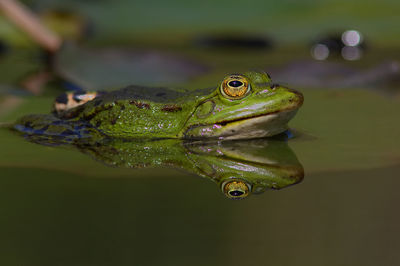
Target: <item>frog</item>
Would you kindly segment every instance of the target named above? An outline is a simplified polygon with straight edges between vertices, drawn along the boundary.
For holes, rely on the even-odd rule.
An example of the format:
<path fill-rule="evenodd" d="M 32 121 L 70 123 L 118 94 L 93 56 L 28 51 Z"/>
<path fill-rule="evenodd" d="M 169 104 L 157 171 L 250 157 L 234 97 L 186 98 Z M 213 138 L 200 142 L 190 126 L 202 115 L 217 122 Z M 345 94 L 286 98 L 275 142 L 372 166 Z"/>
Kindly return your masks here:
<path fill-rule="evenodd" d="M 64 138 L 68 141 L 85 138 L 90 139 L 116 138 L 133 139 L 141 138 L 205 139 L 219 139 L 224 140 L 247 139 L 269 137 L 282 133 L 288 129 L 288 123 L 295 115 L 303 103 L 304 98 L 301 92 L 273 83 L 271 77 L 265 72 L 252 71 L 239 74 L 229 74 L 215 87 L 199 89 L 194 89 L 146 87 L 134 85 L 116 90 L 104 92 L 72 105 L 64 104 L 62 110 L 56 110 L 49 114 L 36 114 L 24 116 L 14 124 L 14 129 L 29 135 L 37 135 L 41 138 Z"/>

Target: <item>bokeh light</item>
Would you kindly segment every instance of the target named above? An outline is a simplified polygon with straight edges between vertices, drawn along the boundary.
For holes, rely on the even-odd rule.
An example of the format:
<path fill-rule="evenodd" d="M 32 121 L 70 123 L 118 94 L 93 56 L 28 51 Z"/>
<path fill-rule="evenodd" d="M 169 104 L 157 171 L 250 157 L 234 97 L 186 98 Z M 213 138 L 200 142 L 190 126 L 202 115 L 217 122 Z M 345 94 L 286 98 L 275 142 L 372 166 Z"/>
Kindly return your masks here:
<path fill-rule="evenodd" d="M 314 45 L 311 49 L 311 53 L 314 59 L 319 60 L 324 60 L 328 58 L 330 52 L 328 47 L 324 44 L 319 44 L 321 43 Z"/>
<path fill-rule="evenodd" d="M 362 49 L 358 47 L 346 46 L 342 48 L 341 53 L 342 57 L 346 60 L 352 61 L 359 60 L 362 56 Z"/>
<path fill-rule="evenodd" d="M 342 33 L 342 42 L 347 46 L 352 46 L 352 47 L 360 45 L 362 42 L 362 37 L 361 33 L 355 30 L 348 30 Z"/>

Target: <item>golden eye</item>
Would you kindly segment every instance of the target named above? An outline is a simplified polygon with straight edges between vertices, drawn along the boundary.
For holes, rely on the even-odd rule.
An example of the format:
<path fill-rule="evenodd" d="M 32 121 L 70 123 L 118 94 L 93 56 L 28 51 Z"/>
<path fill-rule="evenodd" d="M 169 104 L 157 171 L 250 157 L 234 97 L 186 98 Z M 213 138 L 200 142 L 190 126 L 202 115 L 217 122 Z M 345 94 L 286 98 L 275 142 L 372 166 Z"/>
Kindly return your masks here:
<path fill-rule="evenodd" d="M 238 75 L 233 75 L 226 77 L 223 81 L 221 85 L 221 94 L 230 99 L 240 99 L 246 96 L 246 95 L 250 90 L 250 86 L 247 79 L 245 77 Z"/>
<path fill-rule="evenodd" d="M 245 182 L 237 180 L 232 180 L 234 181 L 229 181 L 223 184 L 222 187 L 224 193 L 228 198 L 235 199 L 240 199 L 244 198 L 248 196 L 250 191 L 249 187 Z"/>

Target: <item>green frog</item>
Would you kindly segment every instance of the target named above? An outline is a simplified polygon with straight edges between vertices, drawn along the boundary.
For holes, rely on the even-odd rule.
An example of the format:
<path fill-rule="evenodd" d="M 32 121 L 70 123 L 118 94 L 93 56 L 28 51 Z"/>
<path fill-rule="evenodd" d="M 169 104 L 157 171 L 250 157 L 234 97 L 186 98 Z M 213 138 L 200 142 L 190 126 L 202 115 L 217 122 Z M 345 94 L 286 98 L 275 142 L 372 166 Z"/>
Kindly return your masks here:
<path fill-rule="evenodd" d="M 288 129 L 288 120 L 292 119 L 303 102 L 303 97 L 301 93 L 273 83 L 268 74 L 261 72 L 249 72 L 242 74 L 230 74 L 215 88 L 197 89 L 191 90 L 181 89 L 153 88 L 138 86 L 131 86 L 118 90 L 102 93 L 86 98 L 87 100 L 70 105 L 66 104 L 62 108 L 56 108 L 55 112 L 46 115 L 40 114 L 26 116 L 17 121 L 14 128 L 28 135 L 37 135 L 41 138 L 62 138 L 69 142 L 73 140 L 87 138 L 91 139 L 114 138 L 130 139 L 135 138 L 163 138 L 196 139 L 212 138 L 228 140 L 233 139 L 248 139 L 266 137 L 276 135 Z M 58 99 L 58 104 L 63 101 L 67 103 L 68 99 Z"/>

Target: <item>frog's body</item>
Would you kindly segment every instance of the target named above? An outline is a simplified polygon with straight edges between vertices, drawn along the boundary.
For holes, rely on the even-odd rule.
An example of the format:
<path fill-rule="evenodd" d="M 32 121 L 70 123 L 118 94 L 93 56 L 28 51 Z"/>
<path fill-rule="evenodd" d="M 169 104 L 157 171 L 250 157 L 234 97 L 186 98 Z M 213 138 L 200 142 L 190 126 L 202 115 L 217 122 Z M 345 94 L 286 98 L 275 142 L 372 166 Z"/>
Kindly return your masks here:
<path fill-rule="evenodd" d="M 155 88 L 132 86 L 119 90 L 105 93 L 98 96 L 82 105 L 51 115 L 31 115 L 23 118 L 17 122 L 15 128 L 26 133 L 54 136 L 67 133 L 77 138 L 88 137 L 94 138 L 103 136 L 125 138 L 200 138 L 241 139 L 270 136 L 286 131 L 288 121 L 294 116 L 303 101 L 303 97 L 301 93 L 273 84 L 266 73 L 250 72 L 242 75 L 237 74 L 228 76 L 217 89 L 213 88 L 194 90 Z"/>

